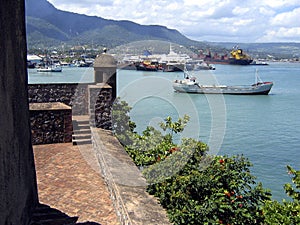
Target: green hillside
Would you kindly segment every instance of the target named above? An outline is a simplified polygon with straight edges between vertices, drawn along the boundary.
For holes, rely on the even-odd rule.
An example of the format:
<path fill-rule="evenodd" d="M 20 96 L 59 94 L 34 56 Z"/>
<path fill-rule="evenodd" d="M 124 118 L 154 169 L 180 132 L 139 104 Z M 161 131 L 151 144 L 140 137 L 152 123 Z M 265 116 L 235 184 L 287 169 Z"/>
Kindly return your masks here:
<path fill-rule="evenodd" d="M 80 14 L 58 10 L 46 0 L 25 0 L 26 6 L 27 41 L 29 49 L 43 49 L 63 46 L 67 47 L 74 46 L 87 46 L 97 48 L 107 47 L 111 49 L 134 42 L 136 44 L 142 41 L 145 43 L 150 40 L 156 40 L 160 42 L 172 43 L 186 47 L 190 50 L 197 52 L 200 48 L 204 51 L 208 50 L 222 54 L 228 54 L 231 48 L 237 44 L 252 56 L 257 58 L 271 56 L 278 58 L 291 58 L 295 57 L 299 58 L 300 50 L 300 43 L 237 43 L 223 42 L 219 43 L 209 42 L 201 42 L 192 40 L 182 35 L 179 31 L 162 26 L 156 25 L 142 25 L 129 21 L 108 20 L 100 17 L 92 16 L 88 16 Z M 149 47 L 143 46 L 141 49 Z"/>

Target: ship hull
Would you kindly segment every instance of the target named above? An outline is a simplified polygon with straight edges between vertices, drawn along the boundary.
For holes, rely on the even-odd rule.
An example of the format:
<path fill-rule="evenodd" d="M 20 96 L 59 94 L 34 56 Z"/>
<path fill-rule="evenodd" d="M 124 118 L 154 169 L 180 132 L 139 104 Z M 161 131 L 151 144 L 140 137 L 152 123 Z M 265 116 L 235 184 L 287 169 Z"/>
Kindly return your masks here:
<path fill-rule="evenodd" d="M 251 59 L 237 59 L 231 58 L 233 59 L 229 58 L 231 59 L 205 59 L 205 63 L 206 62 L 213 64 L 221 64 L 230 65 L 228 64 L 233 65 L 249 65 L 251 64 L 253 60 Z"/>
<path fill-rule="evenodd" d="M 218 57 L 214 56 L 212 57 L 210 53 L 206 56 L 205 61 L 216 64 L 222 64 L 241 65 L 249 65 L 253 60 L 250 56 L 244 53 L 242 49 L 238 48 L 238 46 L 235 46 L 231 52 L 229 57 L 225 56 Z"/>
<path fill-rule="evenodd" d="M 138 65 L 136 65 L 136 70 L 141 71 L 158 71 L 158 68 L 154 67 L 149 67 Z"/>
<path fill-rule="evenodd" d="M 259 83 L 251 85 L 231 86 L 219 85 L 200 85 L 197 83 L 181 81 L 176 80 L 173 84 L 173 87 L 176 92 L 192 93 L 203 94 L 221 94 L 242 95 L 268 95 L 273 85 L 273 83 L 271 82 L 267 82 Z"/>
<path fill-rule="evenodd" d="M 229 64 L 234 65 L 248 65 L 254 60 L 250 59 L 241 59 L 229 58 Z"/>

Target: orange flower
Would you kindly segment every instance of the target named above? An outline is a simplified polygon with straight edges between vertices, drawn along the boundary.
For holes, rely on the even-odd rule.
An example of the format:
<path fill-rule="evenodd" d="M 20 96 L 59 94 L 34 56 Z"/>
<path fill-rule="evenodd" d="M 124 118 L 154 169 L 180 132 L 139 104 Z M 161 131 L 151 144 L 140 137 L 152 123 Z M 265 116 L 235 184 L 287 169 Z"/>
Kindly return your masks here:
<path fill-rule="evenodd" d="M 173 148 L 169 149 L 169 153 L 174 153 L 172 152 L 178 151 L 181 149 L 177 147 L 171 147 Z"/>
<path fill-rule="evenodd" d="M 229 197 L 230 199 L 231 195 L 228 191 L 224 191 L 224 194 L 228 197 Z"/>

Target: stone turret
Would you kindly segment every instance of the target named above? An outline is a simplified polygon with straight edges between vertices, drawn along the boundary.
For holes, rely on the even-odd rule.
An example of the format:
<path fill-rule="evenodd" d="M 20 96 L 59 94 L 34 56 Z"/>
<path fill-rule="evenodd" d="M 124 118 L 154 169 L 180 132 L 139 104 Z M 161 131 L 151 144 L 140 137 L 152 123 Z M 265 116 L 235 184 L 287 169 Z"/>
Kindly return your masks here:
<path fill-rule="evenodd" d="M 116 97 L 117 93 L 117 86 L 116 75 L 117 63 L 113 56 L 110 55 L 105 52 L 104 53 L 96 57 L 96 58 L 94 62 L 94 81 L 97 85 L 97 83 L 102 83 L 107 84 L 112 87 L 112 95 L 113 101 Z"/>

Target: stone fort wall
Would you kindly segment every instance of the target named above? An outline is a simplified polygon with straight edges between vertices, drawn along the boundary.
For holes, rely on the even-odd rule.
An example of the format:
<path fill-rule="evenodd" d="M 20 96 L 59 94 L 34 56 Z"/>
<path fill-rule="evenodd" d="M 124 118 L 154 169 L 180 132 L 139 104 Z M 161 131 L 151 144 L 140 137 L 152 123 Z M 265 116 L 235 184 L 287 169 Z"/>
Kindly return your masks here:
<path fill-rule="evenodd" d="M 72 115 L 90 115 L 90 125 L 99 128 L 110 130 L 111 128 L 111 107 L 113 103 L 112 90 L 111 86 L 104 84 L 97 84 L 59 83 L 54 84 L 28 84 L 28 97 L 30 105 L 30 118 L 32 133 L 32 140 L 33 144 L 40 144 L 61 143 L 72 142 Z M 44 108 L 48 103 L 53 103 L 52 106 Z M 65 106 L 70 107 L 67 110 Z M 57 103 L 54 108 L 54 103 Z"/>
<path fill-rule="evenodd" d="M 37 103 L 56 102 L 60 102 L 72 107 L 72 111 L 73 115 L 84 115 L 88 114 L 88 84 L 70 83 L 55 83 L 51 84 L 28 84 L 28 91 L 29 103 Z"/>

